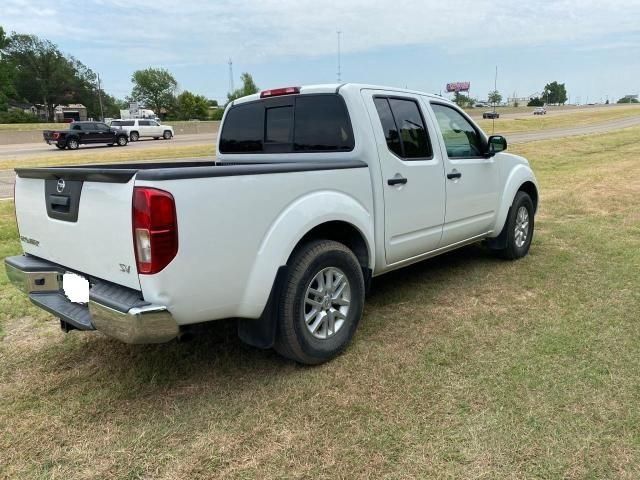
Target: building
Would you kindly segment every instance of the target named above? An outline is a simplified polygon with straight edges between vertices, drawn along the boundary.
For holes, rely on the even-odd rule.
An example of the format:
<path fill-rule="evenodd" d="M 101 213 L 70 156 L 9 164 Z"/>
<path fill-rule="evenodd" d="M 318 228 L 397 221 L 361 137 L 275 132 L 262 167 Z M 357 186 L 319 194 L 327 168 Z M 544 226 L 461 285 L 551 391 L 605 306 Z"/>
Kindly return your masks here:
<path fill-rule="evenodd" d="M 542 96 L 542 93 L 534 93 L 530 95 L 523 97 L 516 97 L 514 92 L 514 96 L 507 99 L 507 104 L 510 106 L 515 106 L 516 104 L 520 106 L 525 106 L 534 98 L 538 98 Z"/>
<path fill-rule="evenodd" d="M 88 119 L 87 114 L 87 109 L 84 105 L 80 104 L 71 104 L 69 105 L 57 105 L 54 110 L 54 121 L 58 122 L 85 121 Z"/>
<path fill-rule="evenodd" d="M 7 103 L 8 107 L 7 111 L 21 111 L 27 114 L 33 115 L 37 117 L 41 120 L 46 120 L 48 115 L 46 105 L 21 102 L 9 99 Z"/>

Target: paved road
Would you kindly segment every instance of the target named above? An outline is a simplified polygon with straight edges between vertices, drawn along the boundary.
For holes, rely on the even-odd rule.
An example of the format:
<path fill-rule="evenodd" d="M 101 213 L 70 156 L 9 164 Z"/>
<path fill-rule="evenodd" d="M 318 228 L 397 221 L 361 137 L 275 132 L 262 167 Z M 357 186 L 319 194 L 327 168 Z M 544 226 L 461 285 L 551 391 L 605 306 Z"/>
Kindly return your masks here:
<path fill-rule="evenodd" d="M 534 131 L 510 134 L 506 135 L 508 142 L 515 144 L 580 135 L 603 133 L 617 131 L 621 129 L 640 125 L 640 116 L 636 116 L 582 126 Z M 14 174 L 13 170 L 0 170 L 0 199 L 12 198 L 13 192 Z M 215 143 L 215 135 L 196 134 L 198 135 L 186 135 L 175 138 L 172 142 L 184 145 L 203 145 Z M 16 145 L 0 147 L 0 157 L 10 158 L 14 155 L 5 152 L 11 148 L 22 147 L 26 149 L 18 155 L 32 156 L 37 155 L 38 151 L 29 149 L 33 144 L 27 145 Z M 160 141 L 139 141 L 125 148 L 137 148 L 142 149 L 165 148 L 168 142 Z M 106 148 L 118 148 L 116 147 L 84 147 L 99 150 Z M 76 152 L 59 152 L 62 155 L 72 155 Z M 55 150 L 52 146 L 45 150 L 47 154 L 51 154 L 51 149 Z M 42 145 L 34 148 L 42 149 Z M 203 158 L 195 158 L 196 161 Z"/>

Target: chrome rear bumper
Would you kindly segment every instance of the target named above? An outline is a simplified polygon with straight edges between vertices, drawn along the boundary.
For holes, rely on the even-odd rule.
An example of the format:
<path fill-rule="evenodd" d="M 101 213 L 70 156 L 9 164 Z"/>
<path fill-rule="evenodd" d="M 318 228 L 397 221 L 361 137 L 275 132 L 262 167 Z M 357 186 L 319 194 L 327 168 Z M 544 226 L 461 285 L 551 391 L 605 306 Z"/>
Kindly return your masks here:
<path fill-rule="evenodd" d="M 82 330 L 98 330 L 106 335 L 130 344 L 163 343 L 175 338 L 179 332 L 179 327 L 165 306 L 153 305 L 143 300 L 139 292 L 107 282 L 96 280 L 91 286 L 88 305 L 73 303 L 67 299 L 62 288 L 62 277 L 66 270 L 62 267 L 30 255 L 23 255 L 5 258 L 5 266 L 8 278 L 18 289 L 27 294 L 33 303 L 55 315 L 74 328 Z"/>

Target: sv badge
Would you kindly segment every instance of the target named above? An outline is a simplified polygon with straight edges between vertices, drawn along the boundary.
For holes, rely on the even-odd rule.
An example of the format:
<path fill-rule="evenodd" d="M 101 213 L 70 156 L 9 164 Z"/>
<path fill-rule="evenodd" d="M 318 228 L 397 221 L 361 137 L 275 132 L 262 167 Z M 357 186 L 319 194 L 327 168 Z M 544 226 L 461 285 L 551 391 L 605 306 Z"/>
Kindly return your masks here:
<path fill-rule="evenodd" d="M 130 272 L 131 267 L 128 265 L 123 264 L 119 264 L 119 265 L 121 272 L 129 274 Z"/>

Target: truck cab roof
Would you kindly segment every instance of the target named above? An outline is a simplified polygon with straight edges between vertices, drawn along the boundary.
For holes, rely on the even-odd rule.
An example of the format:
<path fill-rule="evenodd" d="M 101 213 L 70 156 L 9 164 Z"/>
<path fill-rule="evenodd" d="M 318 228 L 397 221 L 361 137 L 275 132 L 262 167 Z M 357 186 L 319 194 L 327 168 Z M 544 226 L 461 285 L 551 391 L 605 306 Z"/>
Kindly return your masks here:
<path fill-rule="evenodd" d="M 409 94 L 425 96 L 449 103 L 451 102 L 445 98 L 440 96 L 419 91 L 394 87 L 368 84 L 350 83 L 343 83 L 341 84 L 336 83 L 332 84 L 325 84 L 307 85 L 293 88 L 299 89 L 296 94 L 336 93 L 339 91 L 356 91 L 369 89 L 370 90 L 381 90 Z M 236 105 L 253 101 L 260 100 L 264 92 L 269 90 L 263 90 L 254 94 L 239 98 L 233 101 L 232 105 Z"/>

